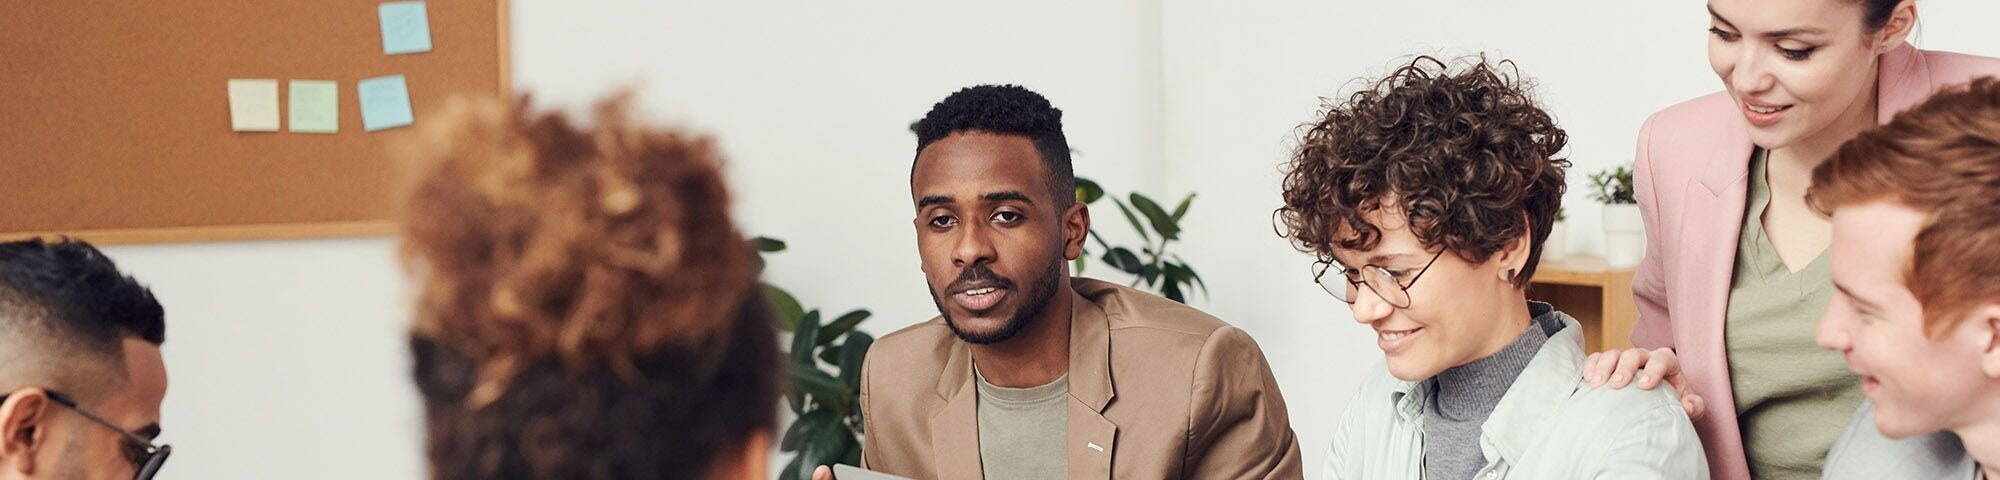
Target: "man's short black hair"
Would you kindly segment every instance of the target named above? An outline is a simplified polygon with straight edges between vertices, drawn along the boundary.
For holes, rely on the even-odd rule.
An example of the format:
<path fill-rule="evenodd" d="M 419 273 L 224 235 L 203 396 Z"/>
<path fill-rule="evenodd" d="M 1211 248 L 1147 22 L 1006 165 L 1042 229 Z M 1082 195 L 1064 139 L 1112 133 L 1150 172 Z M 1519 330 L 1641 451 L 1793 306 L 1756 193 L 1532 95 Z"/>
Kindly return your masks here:
<path fill-rule="evenodd" d="M 1069 148 L 1061 124 L 1062 112 L 1041 95 L 1017 85 L 979 85 L 959 90 L 936 104 L 913 128 L 917 136 L 917 153 L 936 141 L 962 131 L 974 131 L 1026 137 L 1033 142 L 1044 161 L 1047 186 L 1057 200 L 1056 206 L 1064 207 L 1075 201 L 1075 185 Z"/>
<path fill-rule="evenodd" d="M 64 239 L 51 242 L 36 239 L 0 243 L 0 324 L 34 322 L 41 324 L 41 329 L 97 352 L 120 352 L 123 338 L 133 335 L 157 346 L 164 341 L 164 311 L 149 289 L 118 270 L 115 264 L 89 243 Z"/>

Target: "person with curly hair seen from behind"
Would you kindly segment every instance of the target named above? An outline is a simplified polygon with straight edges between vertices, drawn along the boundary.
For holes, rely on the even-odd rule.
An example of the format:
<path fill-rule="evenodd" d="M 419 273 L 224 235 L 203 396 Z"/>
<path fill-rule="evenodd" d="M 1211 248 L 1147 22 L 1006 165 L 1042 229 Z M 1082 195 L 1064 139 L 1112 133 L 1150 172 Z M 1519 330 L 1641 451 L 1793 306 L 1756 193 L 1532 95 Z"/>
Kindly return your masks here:
<path fill-rule="evenodd" d="M 1419 57 L 1369 87 L 1327 107 L 1306 130 L 1287 167 L 1278 219 L 1295 248 L 1318 257 L 1311 272 L 1328 293 L 1350 306 L 1354 320 L 1372 329 L 1386 358 L 1385 367 L 1368 377 L 1342 414 L 1324 468 L 1326 479 L 1571 479 L 1575 478 L 1706 479 L 1708 470 L 1695 431 L 1674 395 L 1666 391 L 1590 389 L 1581 382 L 1583 330 L 1576 320 L 1546 304 L 1527 300 L 1525 292 L 1565 190 L 1564 131 L 1534 102 L 1511 62 L 1490 63 L 1481 56 L 1456 69 L 1432 57 Z"/>
<path fill-rule="evenodd" d="M 598 106 L 591 128 L 580 128 L 559 114 L 528 114 L 525 100 L 511 107 L 496 101 L 454 103 L 439 126 L 428 131 L 402 218 L 403 258 L 420 286 L 411 341 L 416 383 L 425 403 L 430 477 L 440 479 L 764 479 L 780 392 L 781 363 L 768 307 L 756 289 L 754 257 L 730 220 L 717 152 L 709 139 L 634 126 L 616 99 Z"/>

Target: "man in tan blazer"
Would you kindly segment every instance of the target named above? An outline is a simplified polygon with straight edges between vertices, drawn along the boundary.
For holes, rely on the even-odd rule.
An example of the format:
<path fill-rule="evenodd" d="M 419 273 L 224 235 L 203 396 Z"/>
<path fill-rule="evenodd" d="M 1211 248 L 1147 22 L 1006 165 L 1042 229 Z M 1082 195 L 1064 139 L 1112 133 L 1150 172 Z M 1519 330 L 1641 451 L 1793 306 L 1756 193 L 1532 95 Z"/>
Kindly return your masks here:
<path fill-rule="evenodd" d="M 918 150 L 911 181 L 922 267 L 941 316 L 881 338 L 868 352 L 860 394 L 864 420 L 863 467 L 917 479 L 1039 478 L 1226 479 L 1302 479 L 1299 449 L 1279 390 L 1260 349 L 1245 332 L 1180 303 L 1102 281 L 1069 277 L 1067 264 L 1080 256 L 1090 223 L 1087 209 L 1075 200 L 1067 145 L 1060 129 L 1060 114 L 1044 97 L 1019 87 L 986 85 L 964 89 L 940 102 L 917 126 Z"/>

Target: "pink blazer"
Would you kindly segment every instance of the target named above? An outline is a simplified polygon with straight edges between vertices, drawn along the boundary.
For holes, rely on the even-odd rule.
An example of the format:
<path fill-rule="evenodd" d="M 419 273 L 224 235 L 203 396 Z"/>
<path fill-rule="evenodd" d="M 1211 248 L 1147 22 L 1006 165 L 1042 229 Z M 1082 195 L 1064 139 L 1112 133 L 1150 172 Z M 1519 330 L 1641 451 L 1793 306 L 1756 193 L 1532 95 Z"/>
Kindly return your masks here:
<path fill-rule="evenodd" d="M 1640 348 L 1675 348 L 1689 387 L 1707 400 L 1707 414 L 1695 422 L 1705 446 L 1713 477 L 1718 480 L 1749 480 L 1724 348 L 1725 312 L 1747 192 L 1747 166 L 1753 147 L 1738 107 L 1724 91 L 1676 104 L 1651 116 L 1642 127 L 1637 145 L 1635 190 L 1648 238 L 1644 259 L 1637 268 L 1633 287 L 1640 316 L 1630 339 Z M 1918 49 L 1905 44 L 1881 56 L 1878 79 L 1878 122 L 1886 122 L 1896 113 L 1917 105 L 1936 90 L 1983 76 L 2000 75 L 2000 59 Z"/>

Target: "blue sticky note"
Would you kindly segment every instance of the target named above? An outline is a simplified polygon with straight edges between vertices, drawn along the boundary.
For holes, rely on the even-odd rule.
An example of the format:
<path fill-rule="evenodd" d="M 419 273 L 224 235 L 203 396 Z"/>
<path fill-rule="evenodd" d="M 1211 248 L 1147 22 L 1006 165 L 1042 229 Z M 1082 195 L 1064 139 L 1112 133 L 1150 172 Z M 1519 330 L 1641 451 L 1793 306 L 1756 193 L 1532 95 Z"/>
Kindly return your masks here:
<path fill-rule="evenodd" d="M 363 119 L 364 131 L 374 131 L 413 124 L 413 116 L 404 75 L 392 75 L 361 80 L 357 84 L 358 98 Z"/>
<path fill-rule="evenodd" d="M 384 53 L 389 55 L 426 52 L 432 49 L 425 1 L 400 1 L 380 4 L 378 9 Z"/>

